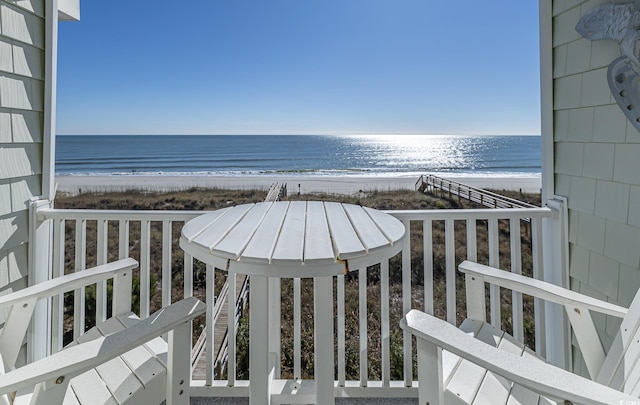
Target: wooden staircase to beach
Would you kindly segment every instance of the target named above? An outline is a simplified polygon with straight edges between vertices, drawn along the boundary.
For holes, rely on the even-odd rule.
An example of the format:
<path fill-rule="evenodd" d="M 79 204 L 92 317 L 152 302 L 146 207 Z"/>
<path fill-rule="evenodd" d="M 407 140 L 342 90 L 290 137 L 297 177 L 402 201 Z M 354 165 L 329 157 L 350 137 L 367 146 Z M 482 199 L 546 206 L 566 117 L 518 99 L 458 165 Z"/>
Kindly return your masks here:
<path fill-rule="evenodd" d="M 227 345 L 228 333 L 228 283 L 225 283 L 218 297 L 214 311 L 214 340 L 213 345 L 215 355 L 214 362 L 215 366 L 214 369 L 218 373 L 223 370 L 228 359 Z M 205 380 L 206 376 L 207 359 L 206 340 L 206 333 L 203 332 L 194 347 L 193 354 L 193 379 Z M 248 297 L 248 276 L 237 273 L 235 287 L 236 316 L 238 317 L 243 309 Z"/>
<path fill-rule="evenodd" d="M 219 294 L 216 298 L 213 314 L 214 326 L 214 333 L 213 349 L 215 354 L 214 361 L 214 374 L 217 375 L 225 369 L 229 354 L 227 349 L 228 335 L 228 318 L 229 314 L 228 305 L 229 283 L 225 282 Z M 202 332 L 192 351 L 193 379 L 202 380 L 206 379 L 207 362 L 206 333 Z M 234 313 L 236 317 L 235 323 L 237 328 L 239 321 L 239 317 L 243 310 L 248 299 L 249 283 L 249 277 L 241 274 L 236 274 L 235 291 L 235 302 L 236 307 Z M 274 183 L 267 192 L 265 202 L 274 202 L 286 195 L 287 186 L 286 183 Z"/>

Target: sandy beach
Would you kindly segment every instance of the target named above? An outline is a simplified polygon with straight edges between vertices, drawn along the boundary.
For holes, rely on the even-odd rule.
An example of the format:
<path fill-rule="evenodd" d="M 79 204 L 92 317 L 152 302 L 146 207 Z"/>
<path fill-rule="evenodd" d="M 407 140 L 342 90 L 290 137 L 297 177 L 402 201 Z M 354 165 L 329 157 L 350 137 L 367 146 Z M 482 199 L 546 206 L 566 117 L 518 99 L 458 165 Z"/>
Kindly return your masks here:
<path fill-rule="evenodd" d="M 108 176 L 89 176 L 61 175 L 56 177 L 57 191 L 73 194 L 89 192 L 124 191 L 133 189 L 159 192 L 181 190 L 193 188 L 246 189 L 267 189 L 274 183 L 287 183 L 288 193 L 324 193 L 350 195 L 360 192 L 383 191 L 414 189 L 419 177 L 337 176 L 180 176 L 158 176 L 136 175 Z M 538 193 L 541 189 L 541 176 L 519 177 L 455 177 L 450 177 L 450 179 L 473 187 L 497 190 L 521 190 L 528 193 Z"/>

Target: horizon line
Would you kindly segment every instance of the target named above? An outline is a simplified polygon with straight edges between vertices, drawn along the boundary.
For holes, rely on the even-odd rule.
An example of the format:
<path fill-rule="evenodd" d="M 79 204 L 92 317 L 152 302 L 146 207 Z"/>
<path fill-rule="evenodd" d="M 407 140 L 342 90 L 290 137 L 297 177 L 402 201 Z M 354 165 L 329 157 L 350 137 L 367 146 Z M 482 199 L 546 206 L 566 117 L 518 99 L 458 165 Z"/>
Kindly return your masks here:
<path fill-rule="evenodd" d="M 454 133 L 424 133 L 420 134 L 412 133 L 376 133 L 366 134 L 358 133 L 324 134 L 302 133 L 292 134 L 294 133 L 237 133 L 233 134 L 221 133 L 65 133 L 59 133 L 55 136 L 333 136 L 337 137 L 348 136 L 468 136 L 472 137 L 493 136 L 543 136 L 540 134 L 511 134 L 501 133 L 497 134 L 487 133 L 466 134 Z"/>

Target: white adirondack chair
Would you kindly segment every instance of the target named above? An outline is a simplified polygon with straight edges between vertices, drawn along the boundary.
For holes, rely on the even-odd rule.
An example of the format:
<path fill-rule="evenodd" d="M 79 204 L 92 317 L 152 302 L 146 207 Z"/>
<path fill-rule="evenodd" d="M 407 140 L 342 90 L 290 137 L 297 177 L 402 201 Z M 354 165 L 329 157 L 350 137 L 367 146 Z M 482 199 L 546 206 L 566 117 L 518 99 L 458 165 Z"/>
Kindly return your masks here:
<path fill-rule="evenodd" d="M 141 321 L 130 311 L 132 270 L 138 266 L 134 259 L 126 259 L 64 276 L 0 297 L 0 308 L 10 308 L 0 338 L 1 373 L 0 378 L 0 404 L 123 404 L 159 404 L 166 398 L 167 404 L 189 404 L 189 397 L 185 394 L 190 380 L 191 362 L 190 343 L 191 335 L 190 320 L 204 312 L 204 304 L 195 298 L 188 298 L 166 307 Z M 113 297 L 114 303 L 113 316 L 81 336 L 62 350 L 43 359 L 18 368 L 14 367 L 37 300 L 51 297 L 111 278 L 114 280 Z M 160 335 L 169 335 L 168 344 Z"/>
<path fill-rule="evenodd" d="M 466 273 L 467 317 L 459 329 L 446 322 L 417 310 L 410 311 L 400 322 L 402 328 L 417 336 L 419 393 L 420 403 L 433 405 L 466 403 L 481 404 L 549 404 L 557 401 L 561 404 L 608 404 L 625 405 L 640 404 L 640 363 L 640 293 L 638 293 L 628 309 L 605 302 L 541 281 L 471 262 L 465 261 L 459 267 L 461 272 Z M 486 323 L 485 283 L 500 286 L 564 306 L 584 358 L 592 380 L 581 377 L 547 363 L 512 337 Z M 595 311 L 623 319 L 618 333 L 606 356 L 593 323 L 590 311 Z"/>

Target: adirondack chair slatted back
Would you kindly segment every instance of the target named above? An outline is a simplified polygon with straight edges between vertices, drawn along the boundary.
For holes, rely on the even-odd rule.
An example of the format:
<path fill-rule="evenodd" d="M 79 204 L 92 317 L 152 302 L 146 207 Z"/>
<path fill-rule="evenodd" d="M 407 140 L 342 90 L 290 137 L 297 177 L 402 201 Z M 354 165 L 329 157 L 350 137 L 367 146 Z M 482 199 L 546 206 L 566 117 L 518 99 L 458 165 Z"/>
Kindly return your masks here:
<path fill-rule="evenodd" d="M 113 315 L 119 315 L 131 310 L 131 301 L 132 275 L 130 271 L 138 265 L 134 259 L 124 259 L 119 261 L 96 267 L 90 270 L 74 273 L 57 279 L 53 279 L 0 297 L 0 310 L 6 311 L 6 318 L 0 333 L 0 375 L 16 369 L 16 363 L 32 318 L 38 299 L 46 299 L 72 290 L 81 285 L 95 284 L 95 282 L 112 278 L 114 283 L 113 308 Z M 0 405 L 8 405 L 13 402 L 9 395 L 0 395 Z"/>
<path fill-rule="evenodd" d="M 623 319 L 618 332 L 595 380 L 602 384 L 634 396 L 640 396 L 640 364 L 637 363 L 640 358 L 640 292 L 639 290 L 630 306 L 627 315 Z"/>
<path fill-rule="evenodd" d="M 33 315 L 38 299 L 50 298 L 56 294 L 71 291 L 66 289 L 63 284 L 56 285 L 56 279 L 43 283 L 50 290 L 42 290 L 38 285 L 13 294 L 16 298 L 6 299 L 9 295 L 0 299 L 0 309 L 8 309 L 6 320 L 0 332 L 0 354 L 8 371 L 13 370 Z M 131 302 L 132 277 L 130 270 L 138 264 L 134 261 L 127 266 L 113 271 L 111 277 L 96 275 L 102 279 L 113 278 L 114 283 L 113 310 L 113 316 L 130 312 Z M 24 293 L 34 291 L 29 295 Z M 91 271 L 100 269 L 95 267 Z"/>
<path fill-rule="evenodd" d="M 9 370 L 15 369 L 15 365 L 17 360 L 20 349 L 22 347 L 26 333 L 36 306 L 37 298 L 26 300 L 10 306 L 5 323 L 0 334 L 0 353 L 4 362 L 4 366 Z"/>

